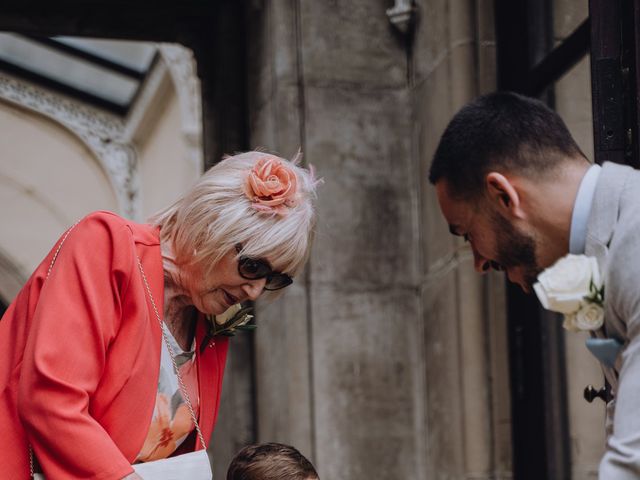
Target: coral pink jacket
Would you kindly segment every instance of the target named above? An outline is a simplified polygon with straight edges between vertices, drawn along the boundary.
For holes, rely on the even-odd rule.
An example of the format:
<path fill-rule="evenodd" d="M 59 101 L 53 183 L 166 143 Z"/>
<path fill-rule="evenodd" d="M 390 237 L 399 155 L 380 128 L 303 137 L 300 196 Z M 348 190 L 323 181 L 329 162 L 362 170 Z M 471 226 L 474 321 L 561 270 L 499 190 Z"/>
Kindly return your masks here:
<path fill-rule="evenodd" d="M 97 212 L 83 219 L 69 234 L 46 281 L 47 271 L 59 242 L 38 267 L 0 321 L 0 478 L 27 479 L 29 474 L 28 443 L 32 448 L 48 479 L 120 479 L 133 471 L 130 465 L 141 449 L 149 427 L 155 402 L 159 369 L 161 340 L 159 323 L 149 302 L 137 263 L 136 254 L 140 258 L 159 312 L 163 311 L 163 273 L 157 227 L 132 223 L 108 212 Z M 205 349 L 200 348 L 206 333 L 205 319 L 201 318 L 196 329 L 196 345 L 200 399 L 199 422 L 205 438 L 210 438 L 217 414 L 228 345 L 227 339 L 216 338 Z M 177 453 L 196 448 L 193 434 Z"/>

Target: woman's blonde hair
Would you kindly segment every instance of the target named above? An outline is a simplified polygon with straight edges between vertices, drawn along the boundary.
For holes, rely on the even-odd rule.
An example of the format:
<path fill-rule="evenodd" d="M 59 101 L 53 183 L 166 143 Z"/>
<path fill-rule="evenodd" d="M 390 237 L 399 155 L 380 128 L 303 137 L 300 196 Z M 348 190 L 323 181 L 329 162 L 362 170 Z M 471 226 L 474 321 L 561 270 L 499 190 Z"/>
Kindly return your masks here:
<path fill-rule="evenodd" d="M 225 254 L 235 249 L 238 244 L 242 245 L 242 255 L 254 258 L 269 258 L 274 270 L 294 276 L 300 272 L 309 255 L 315 223 L 315 211 L 314 206 L 316 181 L 312 172 L 297 165 L 300 155 L 289 161 L 264 152 L 250 151 L 226 158 L 212 167 L 180 198 L 172 205 L 151 217 L 149 222 L 160 227 L 161 240 L 171 246 L 176 266 L 199 265 L 205 274 L 211 271 Z M 256 210 L 244 189 L 247 176 L 258 160 L 265 158 L 278 159 L 296 173 L 298 196 L 296 204 L 288 209 L 288 215 L 271 214 Z"/>

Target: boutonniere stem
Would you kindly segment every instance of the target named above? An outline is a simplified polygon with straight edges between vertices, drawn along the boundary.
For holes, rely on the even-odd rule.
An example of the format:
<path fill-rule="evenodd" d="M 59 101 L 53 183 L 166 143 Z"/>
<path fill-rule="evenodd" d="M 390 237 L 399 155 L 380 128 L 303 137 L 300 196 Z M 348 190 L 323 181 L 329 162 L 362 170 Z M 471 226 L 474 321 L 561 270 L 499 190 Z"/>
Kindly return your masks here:
<path fill-rule="evenodd" d="M 253 313 L 253 307 L 243 307 L 240 303 L 231 307 L 221 315 L 211 316 L 207 316 L 208 324 L 208 330 L 202 343 L 201 353 L 212 338 L 219 336 L 226 336 L 230 337 L 235 335 L 237 331 L 249 331 L 257 329 L 257 325 L 248 323 L 254 318 Z"/>

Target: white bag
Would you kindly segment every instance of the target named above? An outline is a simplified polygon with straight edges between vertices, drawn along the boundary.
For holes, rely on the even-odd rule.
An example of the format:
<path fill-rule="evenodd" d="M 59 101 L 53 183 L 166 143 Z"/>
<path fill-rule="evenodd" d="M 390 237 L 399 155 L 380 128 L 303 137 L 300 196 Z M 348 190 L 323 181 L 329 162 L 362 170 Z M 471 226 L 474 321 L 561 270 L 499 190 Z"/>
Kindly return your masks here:
<path fill-rule="evenodd" d="M 199 450 L 191 453 L 184 454 L 174 457 L 133 465 L 134 471 L 144 479 L 149 480 L 212 480 L 213 475 L 211 469 L 210 462 L 205 450 Z"/>
<path fill-rule="evenodd" d="M 164 459 L 132 465 L 136 473 L 141 476 L 144 480 L 212 480 L 212 471 L 210 466 L 210 462 L 205 450 L 199 450 L 197 451 Z M 44 474 L 37 473 L 32 477 L 36 480 L 45 480 Z"/>

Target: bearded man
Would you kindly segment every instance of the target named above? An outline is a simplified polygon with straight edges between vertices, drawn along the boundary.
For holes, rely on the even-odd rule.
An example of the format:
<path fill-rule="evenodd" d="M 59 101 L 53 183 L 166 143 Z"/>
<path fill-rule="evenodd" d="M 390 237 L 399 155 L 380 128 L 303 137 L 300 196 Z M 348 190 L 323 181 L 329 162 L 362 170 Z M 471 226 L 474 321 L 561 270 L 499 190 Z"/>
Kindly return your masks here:
<path fill-rule="evenodd" d="M 575 142 L 561 118 L 540 101 L 512 93 L 502 92 L 482 96 L 462 108 L 450 122 L 441 138 L 431 166 L 429 180 L 435 186 L 440 207 L 452 234 L 464 237 L 473 252 L 475 269 L 481 273 L 494 269 L 504 271 L 510 281 L 518 284 L 526 292 L 530 292 L 540 272 L 568 253 L 596 257 L 604 283 L 604 326 L 593 336 L 617 346 L 614 354 L 615 362 L 603 363 L 603 370 L 611 385 L 612 400 L 607 405 L 607 447 L 599 469 L 599 479 L 640 479 L 640 172 L 626 166 L 606 162 L 602 167 L 590 163 Z"/>

